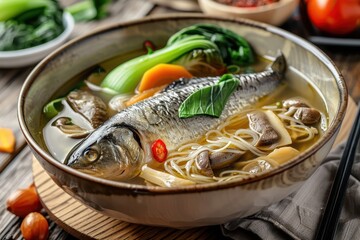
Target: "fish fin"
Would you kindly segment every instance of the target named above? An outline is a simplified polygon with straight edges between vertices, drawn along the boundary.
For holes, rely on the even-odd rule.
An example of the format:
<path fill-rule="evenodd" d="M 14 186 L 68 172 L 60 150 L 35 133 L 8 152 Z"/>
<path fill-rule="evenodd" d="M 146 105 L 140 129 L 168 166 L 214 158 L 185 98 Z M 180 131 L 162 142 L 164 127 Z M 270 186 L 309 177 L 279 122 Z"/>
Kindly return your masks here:
<path fill-rule="evenodd" d="M 275 72 L 277 72 L 281 74 L 285 72 L 287 65 L 286 60 L 282 52 L 280 51 L 279 51 L 277 56 L 272 64 L 271 64 L 269 68 L 273 70 Z"/>

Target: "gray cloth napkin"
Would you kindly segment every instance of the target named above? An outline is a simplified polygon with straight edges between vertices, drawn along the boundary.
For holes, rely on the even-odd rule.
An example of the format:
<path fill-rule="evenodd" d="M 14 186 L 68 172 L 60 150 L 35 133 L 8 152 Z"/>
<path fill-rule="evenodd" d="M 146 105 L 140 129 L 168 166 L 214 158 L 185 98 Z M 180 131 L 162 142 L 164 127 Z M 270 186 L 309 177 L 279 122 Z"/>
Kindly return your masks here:
<path fill-rule="evenodd" d="M 298 239 L 307 240 L 314 239 L 321 216 L 325 207 L 334 177 L 336 173 L 339 162 L 346 143 L 341 143 L 335 150 L 331 152 L 312 176 L 304 184 L 298 191 L 292 194 L 280 202 L 272 205 L 253 215 L 248 217 L 234 220 L 221 226 L 224 235 L 234 239 L 265 239 L 269 240 L 294 239 Z M 357 153 L 350 177 L 342 211 L 340 217 L 335 239 L 360 239 L 360 154 Z"/>

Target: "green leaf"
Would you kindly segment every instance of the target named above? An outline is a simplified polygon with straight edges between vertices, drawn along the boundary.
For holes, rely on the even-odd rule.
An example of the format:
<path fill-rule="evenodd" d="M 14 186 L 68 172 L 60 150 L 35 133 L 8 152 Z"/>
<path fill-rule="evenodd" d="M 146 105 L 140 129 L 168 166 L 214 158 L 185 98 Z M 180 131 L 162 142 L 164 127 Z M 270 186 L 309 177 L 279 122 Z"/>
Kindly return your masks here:
<path fill-rule="evenodd" d="M 168 46 L 173 44 L 180 40 L 192 35 L 199 35 L 203 36 L 210 41 L 217 45 L 219 49 L 222 56 L 224 62 L 228 65 L 233 65 L 246 66 L 254 62 L 254 54 L 252 49 L 250 45 L 245 38 L 236 33 L 232 31 L 215 25 L 209 24 L 194 24 L 196 25 L 189 26 L 182 29 L 170 37 L 167 43 Z"/>
<path fill-rule="evenodd" d="M 239 84 L 239 80 L 235 78 L 230 74 L 226 74 L 221 78 L 217 84 L 200 89 L 192 94 L 180 105 L 179 110 L 179 118 L 187 118 L 192 117 L 198 115 L 209 115 L 215 117 L 219 117 L 221 114 L 226 104 L 228 99 L 233 92 Z"/>

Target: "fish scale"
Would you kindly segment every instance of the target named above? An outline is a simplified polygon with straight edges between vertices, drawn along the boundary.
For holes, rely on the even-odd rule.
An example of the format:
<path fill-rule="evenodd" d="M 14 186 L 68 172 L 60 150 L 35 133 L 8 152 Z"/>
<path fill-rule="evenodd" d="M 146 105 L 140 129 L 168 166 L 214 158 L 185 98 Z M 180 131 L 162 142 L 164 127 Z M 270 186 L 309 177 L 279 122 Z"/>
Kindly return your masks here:
<path fill-rule="evenodd" d="M 141 133 L 148 143 L 150 143 L 160 138 L 166 143 L 168 150 L 174 150 L 183 144 L 204 135 L 208 131 L 215 128 L 227 118 L 232 115 L 238 113 L 246 107 L 252 105 L 262 97 L 273 91 L 280 82 L 284 74 L 271 68 L 261 73 L 238 75 L 234 76 L 239 79 L 240 83 L 238 87 L 230 97 L 220 117 L 216 118 L 209 116 L 197 116 L 190 118 L 180 119 L 178 116 L 178 110 L 182 102 L 191 94 L 195 91 L 206 86 L 213 85 L 220 79 L 219 77 L 203 78 L 196 78 L 188 80 L 188 84 L 179 84 L 175 83 L 160 93 L 151 98 L 133 105 L 119 113 L 106 124 L 122 124 L 129 125 Z M 147 121 L 142 120 L 144 115 Z"/>
<path fill-rule="evenodd" d="M 239 82 L 237 89 L 230 96 L 219 118 L 203 115 L 199 115 L 189 118 L 179 118 L 178 110 L 182 102 L 191 94 L 197 90 L 217 83 L 221 77 L 181 79 L 171 84 L 160 93 L 127 108 L 115 115 L 94 131 L 70 152 L 65 162 L 69 166 L 98 175 L 104 178 L 120 180 L 132 178 L 139 174 L 143 165 L 147 162 L 152 160 L 150 145 L 158 139 L 163 141 L 169 151 L 174 151 L 187 142 L 195 140 L 204 135 L 210 130 L 215 129 L 230 116 L 239 113 L 243 110 L 257 103 L 259 99 L 273 92 L 280 83 L 285 74 L 286 64 L 284 56 L 280 54 L 268 69 L 259 73 L 235 75 Z M 88 161 L 86 155 L 89 149 L 97 154 L 97 159 L 93 161 Z M 128 159 L 130 156 L 137 156 L 137 159 Z M 119 135 L 126 135 L 126 140 Z"/>

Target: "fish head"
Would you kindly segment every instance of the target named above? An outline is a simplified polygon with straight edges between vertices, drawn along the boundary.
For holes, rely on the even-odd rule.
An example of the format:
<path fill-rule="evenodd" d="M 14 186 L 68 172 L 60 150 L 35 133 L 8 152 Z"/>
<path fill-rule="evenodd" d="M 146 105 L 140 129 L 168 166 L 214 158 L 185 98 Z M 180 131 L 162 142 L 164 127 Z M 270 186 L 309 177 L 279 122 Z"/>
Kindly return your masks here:
<path fill-rule="evenodd" d="M 96 130 L 85 139 L 72 149 L 66 158 L 64 163 L 73 168 L 92 175 L 107 179 L 118 180 L 125 180 L 130 179 L 138 175 L 144 162 L 144 152 L 142 148 L 139 135 L 132 127 L 120 126 L 107 127 L 103 126 Z"/>

